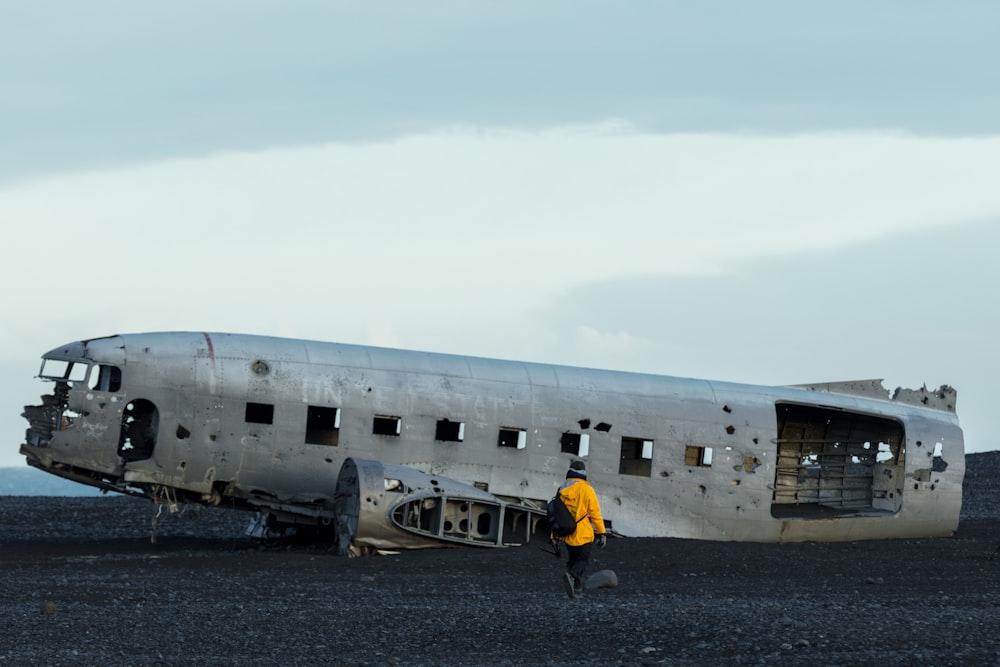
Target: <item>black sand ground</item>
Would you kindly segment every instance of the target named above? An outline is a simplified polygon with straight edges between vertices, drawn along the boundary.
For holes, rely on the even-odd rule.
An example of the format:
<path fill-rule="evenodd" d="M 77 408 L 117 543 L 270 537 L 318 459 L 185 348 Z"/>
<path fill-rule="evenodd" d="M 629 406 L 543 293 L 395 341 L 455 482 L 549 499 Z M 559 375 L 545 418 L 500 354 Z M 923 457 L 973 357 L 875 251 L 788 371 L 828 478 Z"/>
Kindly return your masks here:
<path fill-rule="evenodd" d="M 0 665 L 581 665 L 1000 665 L 1000 557 L 989 559 L 1000 544 L 1000 452 L 969 455 L 961 525 L 953 538 L 822 544 L 740 544 L 671 539 L 616 539 L 598 555 L 592 569 L 614 569 L 621 585 L 592 591 L 578 601 L 567 600 L 559 582 L 560 562 L 534 547 L 502 550 L 437 550 L 364 558 L 341 558 L 314 547 L 263 547 L 241 535 L 248 516 L 219 509 L 161 516 L 155 545 L 150 540 L 153 505 L 137 499 L 0 497 Z"/>

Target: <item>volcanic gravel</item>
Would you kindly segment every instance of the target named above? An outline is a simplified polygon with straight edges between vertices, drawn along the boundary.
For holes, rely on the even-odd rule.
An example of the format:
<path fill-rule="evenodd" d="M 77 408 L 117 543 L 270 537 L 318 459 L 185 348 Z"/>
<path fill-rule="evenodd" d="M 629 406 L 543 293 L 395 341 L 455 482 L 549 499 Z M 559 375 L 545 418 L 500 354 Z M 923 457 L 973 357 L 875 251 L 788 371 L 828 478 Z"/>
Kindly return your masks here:
<path fill-rule="evenodd" d="M 534 546 L 505 549 L 444 549 L 357 558 L 339 557 L 316 545 L 264 544 L 243 536 L 250 515 L 219 509 L 193 509 L 172 513 L 147 501 L 124 497 L 69 498 L 0 497 L 0 665 L 404 665 L 810 665 L 1000 665 L 1000 557 L 991 558 L 1000 546 L 1000 452 L 969 454 L 961 523 L 955 537 L 842 543 L 749 544 L 673 539 L 614 539 L 593 559 L 590 570 L 614 569 L 619 586 L 588 591 L 580 600 L 567 599 L 560 581 L 562 563 Z"/>

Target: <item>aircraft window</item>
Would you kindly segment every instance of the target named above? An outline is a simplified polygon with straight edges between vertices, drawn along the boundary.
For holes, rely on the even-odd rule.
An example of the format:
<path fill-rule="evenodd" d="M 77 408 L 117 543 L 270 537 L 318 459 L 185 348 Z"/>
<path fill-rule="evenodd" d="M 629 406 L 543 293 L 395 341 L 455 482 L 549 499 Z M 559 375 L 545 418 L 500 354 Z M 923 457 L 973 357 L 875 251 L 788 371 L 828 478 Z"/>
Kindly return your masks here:
<path fill-rule="evenodd" d="M 385 435 L 398 436 L 401 432 L 401 418 L 393 416 L 383 416 L 375 415 L 373 423 L 373 434 L 378 435 Z"/>
<path fill-rule="evenodd" d="M 578 456 L 587 456 L 589 452 L 589 435 L 569 432 L 564 432 L 560 440 L 561 446 L 561 452 L 568 453 Z"/>
<path fill-rule="evenodd" d="M 653 440 L 629 437 L 622 437 L 619 473 L 640 476 L 651 476 L 651 467 L 653 451 Z"/>
<path fill-rule="evenodd" d="M 685 465 L 697 467 L 712 467 L 713 449 L 709 447 L 689 446 L 685 447 Z"/>
<path fill-rule="evenodd" d="M 316 406 L 308 406 L 307 413 L 307 422 L 305 440 L 306 444 L 312 444 L 332 446 L 337 446 L 339 442 L 340 408 L 335 408 Z"/>
<path fill-rule="evenodd" d="M 450 441 L 461 442 L 464 438 L 464 422 L 453 422 L 446 419 L 437 420 L 436 432 L 435 439 L 439 441 Z"/>
<path fill-rule="evenodd" d="M 91 372 L 89 380 L 89 387 L 93 390 L 107 392 L 118 392 L 121 388 L 121 370 L 115 366 L 105 365 L 101 364 L 98 372 Z"/>
<path fill-rule="evenodd" d="M 269 424 L 273 423 L 274 406 L 271 404 L 265 404 L 249 402 L 246 405 L 245 421 L 248 423 Z"/>
<path fill-rule="evenodd" d="M 526 445 L 526 432 L 524 429 L 500 427 L 499 431 L 498 442 L 498 447 L 507 447 L 519 449 L 525 449 Z"/>
<path fill-rule="evenodd" d="M 89 366 L 85 363 L 77 363 L 58 360 L 53 360 L 45 359 L 43 363 L 42 369 L 39 376 L 43 378 L 62 380 L 68 380 L 74 382 L 80 382 L 84 380 Z"/>

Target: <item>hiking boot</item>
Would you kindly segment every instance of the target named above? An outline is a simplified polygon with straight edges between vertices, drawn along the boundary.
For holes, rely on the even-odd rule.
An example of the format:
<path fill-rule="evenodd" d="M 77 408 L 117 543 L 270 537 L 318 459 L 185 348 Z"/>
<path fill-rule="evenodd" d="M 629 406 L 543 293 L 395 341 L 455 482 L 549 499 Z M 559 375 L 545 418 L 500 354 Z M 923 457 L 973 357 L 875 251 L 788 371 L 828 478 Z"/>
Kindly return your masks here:
<path fill-rule="evenodd" d="M 582 584 L 578 581 L 574 584 L 573 591 L 573 595 L 578 598 L 583 595 L 583 588 Z"/>
<path fill-rule="evenodd" d="M 566 592 L 569 598 L 573 598 L 576 597 L 575 592 L 575 585 L 573 577 L 570 573 L 566 572 L 563 576 L 563 581 Z"/>

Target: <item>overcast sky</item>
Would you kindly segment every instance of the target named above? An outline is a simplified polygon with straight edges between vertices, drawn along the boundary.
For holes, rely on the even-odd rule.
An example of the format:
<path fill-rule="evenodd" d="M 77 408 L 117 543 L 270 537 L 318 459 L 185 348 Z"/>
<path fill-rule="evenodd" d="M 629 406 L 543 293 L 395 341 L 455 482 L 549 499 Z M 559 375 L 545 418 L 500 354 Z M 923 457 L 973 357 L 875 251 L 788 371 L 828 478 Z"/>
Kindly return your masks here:
<path fill-rule="evenodd" d="M 45 386 L 33 379 L 42 353 L 69 341 L 123 332 L 166 330 L 237 331 L 764 384 L 885 378 L 887 388 L 954 385 L 969 452 L 1000 449 L 990 424 L 998 369 L 997 251 L 1000 245 L 1000 45 L 1000 5 L 994 2 L 642 2 L 366 3 L 259 0 L 149 3 L 6 0 L 0 20 L 0 217 L 3 227 L 0 429 L 5 439 L 0 465 L 22 465 L 23 405 L 37 403 Z"/>

